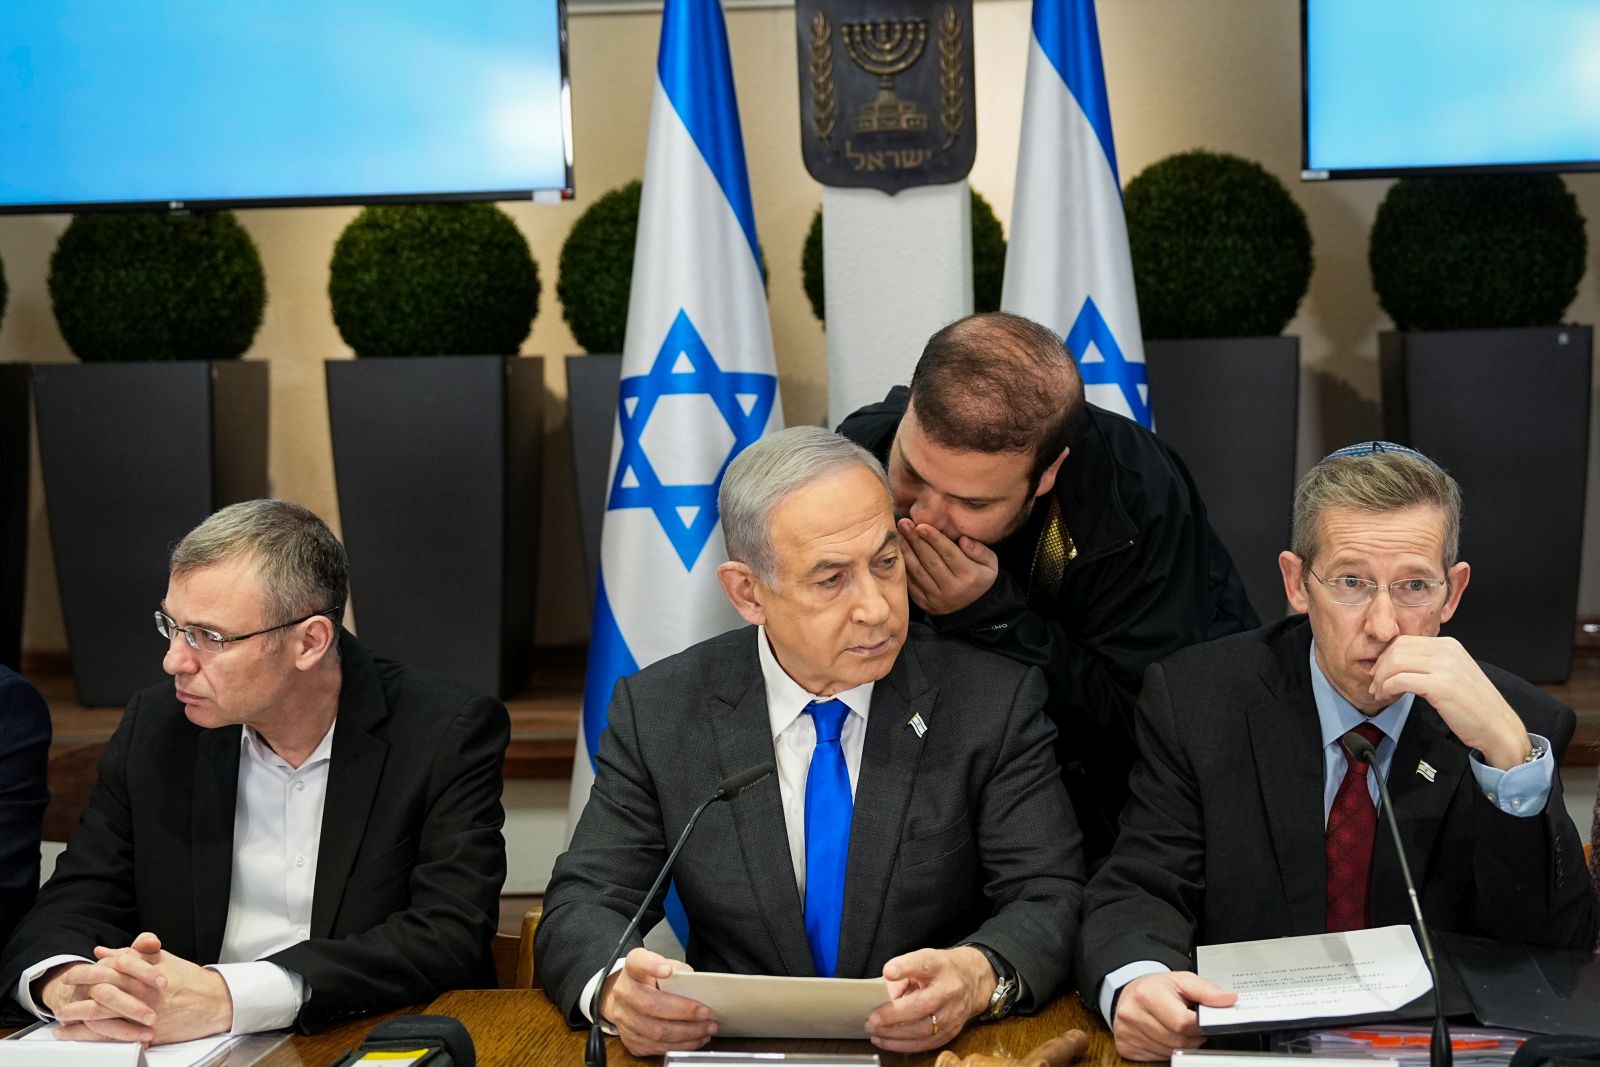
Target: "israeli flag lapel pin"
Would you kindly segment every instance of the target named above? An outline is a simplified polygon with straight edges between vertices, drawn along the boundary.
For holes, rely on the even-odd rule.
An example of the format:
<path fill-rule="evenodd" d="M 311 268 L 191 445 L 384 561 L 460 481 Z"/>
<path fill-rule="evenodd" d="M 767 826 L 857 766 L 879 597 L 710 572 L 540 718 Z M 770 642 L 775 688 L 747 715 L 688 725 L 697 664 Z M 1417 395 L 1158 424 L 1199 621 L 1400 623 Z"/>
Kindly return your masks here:
<path fill-rule="evenodd" d="M 926 723 L 918 711 L 908 721 L 908 725 L 912 727 L 919 739 L 924 736 L 928 728 Z"/>
<path fill-rule="evenodd" d="M 1416 769 L 1416 773 L 1431 783 L 1435 781 L 1437 773 L 1436 769 L 1425 761 L 1420 761 Z"/>

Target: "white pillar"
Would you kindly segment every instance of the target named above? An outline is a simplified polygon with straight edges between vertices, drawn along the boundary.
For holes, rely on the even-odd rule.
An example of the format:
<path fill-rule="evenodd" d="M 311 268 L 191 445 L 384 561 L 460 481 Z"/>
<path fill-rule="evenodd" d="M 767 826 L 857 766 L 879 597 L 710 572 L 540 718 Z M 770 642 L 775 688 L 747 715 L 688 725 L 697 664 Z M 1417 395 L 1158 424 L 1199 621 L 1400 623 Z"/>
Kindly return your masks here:
<path fill-rule="evenodd" d="M 823 187 L 823 215 L 826 330 L 828 354 L 828 426 L 832 428 L 860 406 L 881 400 L 893 385 L 906 384 L 927 339 L 938 328 L 973 311 L 970 193 L 967 181 L 910 189 L 893 196 L 871 189 Z"/>

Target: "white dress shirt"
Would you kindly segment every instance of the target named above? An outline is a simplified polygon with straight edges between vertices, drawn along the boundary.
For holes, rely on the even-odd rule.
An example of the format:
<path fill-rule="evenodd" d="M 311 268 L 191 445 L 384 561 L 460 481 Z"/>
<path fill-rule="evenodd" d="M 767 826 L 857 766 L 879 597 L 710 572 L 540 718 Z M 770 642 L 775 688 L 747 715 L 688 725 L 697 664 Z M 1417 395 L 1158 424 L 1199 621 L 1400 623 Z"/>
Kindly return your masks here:
<path fill-rule="evenodd" d="M 211 967 L 225 980 L 233 1005 L 233 1035 L 291 1026 L 308 994 L 301 977 L 262 958 L 308 938 L 334 727 L 330 728 L 300 768 L 293 768 L 248 726 L 242 732 L 227 920 L 218 964 Z M 45 960 L 23 971 L 15 996 L 22 1006 L 45 1020 L 53 1017 L 31 997 L 31 984 L 52 966 L 82 958 L 62 955 Z"/>
<path fill-rule="evenodd" d="M 823 699 L 839 699 L 851 709 L 841 728 L 841 744 L 853 798 L 858 780 L 874 681 L 824 698 L 809 692 L 786 673 L 771 650 L 764 627 L 758 628 L 758 656 L 764 684 L 782 807 L 799 896 L 804 901 L 806 872 L 805 805 L 806 786 L 816 738 L 814 719 L 804 711 L 811 702 Z M 586 985 L 577 1003 L 587 1019 L 596 984 L 602 978 L 598 972 Z M 612 974 L 622 966 L 621 960 L 611 970 Z"/>

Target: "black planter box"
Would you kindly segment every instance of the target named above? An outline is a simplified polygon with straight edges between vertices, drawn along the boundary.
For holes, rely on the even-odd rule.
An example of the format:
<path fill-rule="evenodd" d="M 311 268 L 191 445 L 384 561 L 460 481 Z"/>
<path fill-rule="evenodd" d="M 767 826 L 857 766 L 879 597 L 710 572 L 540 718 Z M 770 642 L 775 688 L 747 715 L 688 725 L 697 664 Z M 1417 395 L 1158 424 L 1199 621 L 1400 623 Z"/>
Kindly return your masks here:
<path fill-rule="evenodd" d="M 1472 565 L 1470 583 L 1456 616 L 1443 630 L 1459 639 L 1471 653 L 1536 683 L 1561 682 L 1569 676 L 1573 649 L 1587 481 L 1592 335 L 1588 325 L 1518 329 L 1383 333 L 1379 337 L 1383 416 L 1386 437 L 1419 450 L 1447 469 L 1461 485 L 1464 501 L 1460 557 Z"/>
<path fill-rule="evenodd" d="M 1153 419 L 1157 433 L 1179 453 L 1199 488 L 1211 523 L 1230 553 L 1252 603 L 1263 623 L 1281 618 L 1287 608 L 1277 556 L 1290 546 L 1298 423 L 1299 359 L 1297 337 L 1268 337 L 1146 341 L 1145 350 Z"/>
<path fill-rule="evenodd" d="M 585 573 L 588 602 L 592 613 L 598 584 L 601 534 L 616 422 L 622 356 L 617 354 L 593 354 L 570 357 L 565 361 L 568 389 L 568 416 L 578 508 L 578 523 Z"/>
<path fill-rule="evenodd" d="M 268 365 L 262 362 L 219 361 L 36 365 L 32 372 L 44 487 L 62 606 L 79 703 L 89 706 L 120 705 L 139 689 L 162 679 L 162 647 L 151 618 L 166 592 L 168 555 L 174 543 L 213 511 L 230 503 L 267 496 Z"/>
<path fill-rule="evenodd" d="M 476 690 L 507 697 L 524 687 L 532 667 L 539 541 L 544 384 L 542 358 L 455 356 L 328 361 L 326 375 L 341 526 L 351 562 L 352 597 L 362 642 L 386 657 L 454 676 Z"/>
<path fill-rule="evenodd" d="M 26 364 L 0 364 L 0 664 L 19 670 L 25 592 L 29 504 L 30 414 L 30 366 Z"/>

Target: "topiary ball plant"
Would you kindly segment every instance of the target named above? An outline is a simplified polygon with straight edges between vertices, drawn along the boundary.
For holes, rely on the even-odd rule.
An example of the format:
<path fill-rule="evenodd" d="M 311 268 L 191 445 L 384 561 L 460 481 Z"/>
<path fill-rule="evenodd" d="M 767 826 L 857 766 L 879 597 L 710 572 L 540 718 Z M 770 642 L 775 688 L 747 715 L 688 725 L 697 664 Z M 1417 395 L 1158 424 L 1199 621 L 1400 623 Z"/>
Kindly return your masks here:
<path fill-rule="evenodd" d="M 1254 162 L 1233 155 L 1196 150 L 1177 154 L 1156 162 L 1129 182 L 1124 191 L 1124 207 L 1142 331 L 1148 339 L 1231 337 L 1278 335 L 1293 317 L 1310 283 L 1312 242 L 1304 213 L 1277 178 Z"/>
<path fill-rule="evenodd" d="M 1006 242 L 1001 224 L 992 207 L 976 190 L 971 190 L 971 205 L 974 305 L 976 312 L 998 311 L 1001 299 L 1006 253 Z M 825 289 L 823 257 L 822 213 L 820 206 L 814 214 L 802 251 L 802 283 L 815 316 L 825 322 Z"/>
<path fill-rule="evenodd" d="M 1401 330 L 1496 328 L 1558 324 L 1572 302 L 1584 271 L 1587 245 L 1584 220 L 1576 200 L 1558 174 L 1404 178 L 1393 185 L 1378 209 L 1370 237 L 1369 262 L 1379 302 Z"/>
<path fill-rule="evenodd" d="M 262 263 L 253 241 L 230 211 L 189 215 L 142 213 L 101 214 L 77 216 L 62 235 L 51 258 L 48 287 L 56 320 L 67 344 L 81 361 L 193 360 L 236 359 L 248 349 L 261 322 L 266 297 Z"/>
<path fill-rule="evenodd" d="M 572 335 L 584 352 L 620 353 L 623 348 L 642 186 L 636 179 L 601 196 L 579 216 L 562 247 L 556 291 Z"/>
<path fill-rule="evenodd" d="M 517 353 L 539 308 L 540 284 L 538 269 L 525 238 L 504 210 L 486 203 L 376 205 L 365 208 L 338 238 L 330 268 L 329 295 L 335 322 L 343 339 L 359 357 L 450 355 L 511 355 Z"/>

